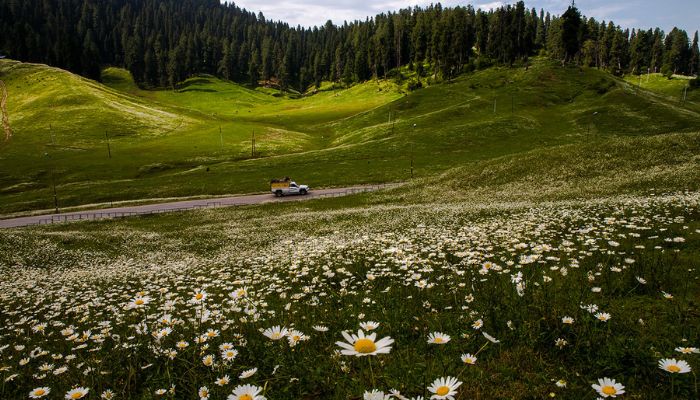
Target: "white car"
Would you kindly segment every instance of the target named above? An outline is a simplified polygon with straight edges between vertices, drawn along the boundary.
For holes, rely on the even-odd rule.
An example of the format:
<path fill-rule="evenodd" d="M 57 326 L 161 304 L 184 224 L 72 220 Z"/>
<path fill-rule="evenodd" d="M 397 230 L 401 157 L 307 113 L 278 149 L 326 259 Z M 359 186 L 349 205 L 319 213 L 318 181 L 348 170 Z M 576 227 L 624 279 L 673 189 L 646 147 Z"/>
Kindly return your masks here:
<path fill-rule="evenodd" d="M 287 195 L 306 195 L 309 191 L 309 187 L 306 185 L 299 185 L 295 182 L 287 178 L 284 179 L 276 179 L 271 181 L 271 191 L 275 196 L 279 197 Z"/>

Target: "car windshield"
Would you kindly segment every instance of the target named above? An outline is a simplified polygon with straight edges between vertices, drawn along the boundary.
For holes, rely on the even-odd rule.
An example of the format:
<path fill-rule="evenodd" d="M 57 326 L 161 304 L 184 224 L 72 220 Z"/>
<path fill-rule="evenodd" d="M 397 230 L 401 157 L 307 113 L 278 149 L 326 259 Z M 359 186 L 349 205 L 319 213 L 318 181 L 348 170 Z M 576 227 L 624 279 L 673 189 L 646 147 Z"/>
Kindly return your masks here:
<path fill-rule="evenodd" d="M 290 186 L 295 187 L 298 185 L 294 182 L 292 182 Z"/>

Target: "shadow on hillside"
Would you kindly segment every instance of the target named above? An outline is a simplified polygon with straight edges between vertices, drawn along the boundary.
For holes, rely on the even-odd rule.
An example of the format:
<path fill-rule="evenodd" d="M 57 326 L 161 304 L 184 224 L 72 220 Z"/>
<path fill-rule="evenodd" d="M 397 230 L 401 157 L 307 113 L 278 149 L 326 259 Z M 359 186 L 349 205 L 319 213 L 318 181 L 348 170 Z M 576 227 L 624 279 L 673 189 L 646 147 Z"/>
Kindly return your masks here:
<path fill-rule="evenodd" d="M 205 84 L 211 84 L 212 82 L 210 78 L 206 77 L 197 77 L 195 78 L 191 78 L 186 81 L 181 83 L 180 86 L 183 87 L 187 87 L 192 85 Z"/>
<path fill-rule="evenodd" d="M 187 89 L 180 89 L 177 91 L 181 93 L 188 92 L 207 92 L 209 93 L 216 92 L 218 91 L 213 89 L 193 88 L 189 88 Z"/>

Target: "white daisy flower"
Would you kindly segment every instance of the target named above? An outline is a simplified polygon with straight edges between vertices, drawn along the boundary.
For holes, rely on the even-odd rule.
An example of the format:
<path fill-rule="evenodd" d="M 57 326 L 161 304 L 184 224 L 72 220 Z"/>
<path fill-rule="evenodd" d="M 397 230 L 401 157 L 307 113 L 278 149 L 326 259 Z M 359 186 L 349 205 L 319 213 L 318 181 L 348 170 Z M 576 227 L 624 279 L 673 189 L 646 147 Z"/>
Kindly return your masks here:
<path fill-rule="evenodd" d="M 678 347 L 674 349 L 676 350 L 675 351 L 685 354 L 689 354 L 693 353 L 697 354 L 700 353 L 700 351 L 698 348 L 694 347 Z"/>
<path fill-rule="evenodd" d="M 214 382 L 219 386 L 224 386 L 229 384 L 230 380 L 230 379 L 229 375 L 226 375 L 218 379 Z"/>
<path fill-rule="evenodd" d="M 77 387 L 72 389 L 65 394 L 65 399 L 72 400 L 80 399 L 86 396 L 89 391 L 89 389 L 87 388 L 81 387 Z"/>
<path fill-rule="evenodd" d="M 659 368 L 666 371 L 670 373 L 677 373 L 681 374 L 683 373 L 687 373 L 691 371 L 691 367 L 687 362 L 683 360 L 669 359 L 661 359 L 658 363 Z"/>
<path fill-rule="evenodd" d="M 278 326 L 274 326 L 271 328 L 269 328 L 263 331 L 263 335 L 267 337 L 272 340 L 278 340 L 282 339 L 286 337 L 288 332 L 287 328 L 282 327 Z"/>
<path fill-rule="evenodd" d="M 362 330 L 358 330 L 357 335 L 351 335 L 344 331 L 341 333 L 347 342 L 339 341 L 335 343 L 342 348 L 341 354 L 346 355 L 365 356 L 381 354 L 388 354 L 391 349 L 391 344 L 395 341 L 388 336 L 377 341 L 376 338 L 376 332 L 366 336 Z"/>
<path fill-rule="evenodd" d="M 428 343 L 431 344 L 444 344 L 448 343 L 451 339 L 452 338 L 448 335 L 440 332 L 433 332 L 428 335 Z"/>
<path fill-rule="evenodd" d="M 482 332 L 482 334 L 486 339 L 495 344 L 500 343 L 500 340 L 497 339 L 485 332 Z"/>
<path fill-rule="evenodd" d="M 592 388 L 596 390 L 602 398 L 613 397 L 617 397 L 617 396 L 625 393 L 623 385 L 610 378 L 605 377 L 598 379 L 598 384 L 592 384 Z"/>
<path fill-rule="evenodd" d="M 47 396 L 50 392 L 51 391 L 49 387 L 38 387 L 29 392 L 29 398 L 34 399 L 38 399 Z"/>
<path fill-rule="evenodd" d="M 368 321 L 366 322 L 362 322 L 359 324 L 362 329 L 367 331 L 371 331 L 377 329 L 381 323 L 373 321 Z"/>
<path fill-rule="evenodd" d="M 258 369 L 257 368 L 253 368 L 242 372 L 239 377 L 239 379 L 246 379 L 252 376 L 256 373 Z"/>
<path fill-rule="evenodd" d="M 599 312 L 594 315 L 596 319 L 597 319 L 603 322 L 606 322 L 611 319 L 611 314 L 602 312 Z"/>
<path fill-rule="evenodd" d="M 227 397 L 227 400 L 265 400 L 267 399 L 263 396 L 259 394 L 264 390 L 260 387 L 246 384 L 247 385 L 240 385 L 235 388 L 232 394 Z"/>
<path fill-rule="evenodd" d="M 205 300 L 207 296 L 207 292 L 203 290 L 198 290 L 200 289 L 196 290 L 193 296 L 192 301 L 194 303 L 201 303 Z"/>
<path fill-rule="evenodd" d="M 463 363 L 473 365 L 476 363 L 477 359 L 478 358 L 469 353 L 465 353 L 467 354 L 462 354 L 461 359 Z"/>
<path fill-rule="evenodd" d="M 439 378 L 434 381 L 427 389 L 432 393 L 431 399 L 442 399 L 453 400 L 457 394 L 457 388 L 463 383 L 452 377 L 445 378 Z"/>
<path fill-rule="evenodd" d="M 363 400 L 389 400 L 391 399 L 391 395 L 384 394 L 383 392 L 376 390 L 372 390 L 371 392 L 365 391 L 363 395 Z"/>
<path fill-rule="evenodd" d="M 304 333 L 297 330 L 290 330 L 287 334 L 289 345 L 293 347 L 301 341 L 309 340 L 308 339 L 308 338 Z"/>

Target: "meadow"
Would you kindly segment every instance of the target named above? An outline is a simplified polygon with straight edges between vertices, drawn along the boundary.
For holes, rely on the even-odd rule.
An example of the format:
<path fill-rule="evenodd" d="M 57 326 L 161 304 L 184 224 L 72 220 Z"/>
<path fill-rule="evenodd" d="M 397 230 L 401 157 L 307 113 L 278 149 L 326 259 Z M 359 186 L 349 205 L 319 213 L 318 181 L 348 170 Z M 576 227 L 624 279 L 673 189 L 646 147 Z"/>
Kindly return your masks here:
<path fill-rule="evenodd" d="M 87 204 L 100 205 L 145 199 L 263 192 L 271 178 L 290 175 L 316 188 L 369 183 L 406 181 L 411 178 L 411 163 L 414 177 L 429 177 L 454 167 L 558 145 L 602 143 L 615 138 L 700 130 L 700 105 L 694 96 L 683 104 L 657 91 L 648 90 L 593 69 L 563 68 L 545 59 L 536 59 L 527 70 L 496 67 L 464 75 L 452 81 L 409 92 L 396 81 L 372 81 L 346 89 L 326 85 L 303 96 L 284 94 L 263 88 L 252 89 L 206 76 L 194 77 L 174 91 L 139 90 L 125 71 L 115 68 L 105 69 L 103 85 L 49 67 L 1 60 L 0 69 L 10 94 L 9 116 L 15 135 L 0 148 L 0 213 L 7 215 L 53 209 L 53 187 L 55 183 L 60 210 Z M 256 153 L 250 148 L 255 133 Z"/>
<path fill-rule="evenodd" d="M 58 398 L 78 386 L 89 390 L 90 398 L 198 398 L 224 398 L 249 383 L 268 399 L 371 398 L 373 389 L 400 398 L 430 398 L 432 381 L 450 375 L 460 381 L 454 399 L 538 398 L 593 399 L 600 395 L 591 387 L 601 378 L 611 378 L 624 386 L 624 399 L 697 398 L 698 337 L 698 259 L 700 255 L 699 192 L 651 193 L 645 195 L 535 202 L 461 202 L 396 204 L 391 193 L 364 195 L 355 198 L 313 201 L 305 208 L 272 205 L 10 231 L 0 242 L 2 258 L 0 353 L 3 398 L 24 398 L 35 388 L 48 388 Z M 693 372 L 676 374 L 658 368 L 658 361 L 669 358 L 688 363 Z M 375 354 L 386 336 L 393 341 L 384 354 Z M 369 343 L 342 334 L 374 335 Z M 349 347 L 365 357 L 341 353 Z"/>
<path fill-rule="evenodd" d="M 24 91 L 11 110 L 16 136 L 1 149 L 2 213 L 26 212 L 30 205 L 47 206 L 48 160 L 53 160 L 64 204 L 266 190 L 265 181 L 285 170 L 315 186 L 394 181 L 404 184 L 384 191 L 344 197 L 4 230 L 0 240 L 0 398 L 181 399 L 369 399 L 695 399 L 700 397 L 696 372 L 700 366 L 700 110 L 694 96 L 682 105 L 671 94 L 678 82 L 664 79 L 648 89 L 591 69 L 562 68 L 540 59 L 527 70 L 491 68 L 407 94 L 398 82 L 370 82 L 350 88 L 330 88 L 305 96 L 243 87 L 209 77 L 194 77 L 174 92 L 139 90 L 123 70 L 108 69 L 103 85 L 87 81 L 71 82 L 75 90 L 33 99 L 36 88 Z M 34 84 L 53 87 L 49 80 L 80 79 L 59 71 L 1 61 L 9 87 Z M 108 123 L 134 130 L 110 137 L 114 157 L 105 161 L 99 131 Z M 261 139 L 259 156 L 248 155 L 251 129 L 263 138 L 279 129 L 277 148 Z M 55 115 L 37 112 L 32 103 L 62 98 Z M 27 135 L 29 124 L 64 130 L 56 137 Z M 68 140 L 93 151 L 67 151 Z M 113 114 L 102 115 L 109 101 L 120 105 Z M 113 165 L 109 173 L 79 166 Z M 218 123 L 227 129 L 222 151 Z M 73 120 L 80 109 L 92 118 Z M 48 149 L 50 157 L 30 155 Z"/>

